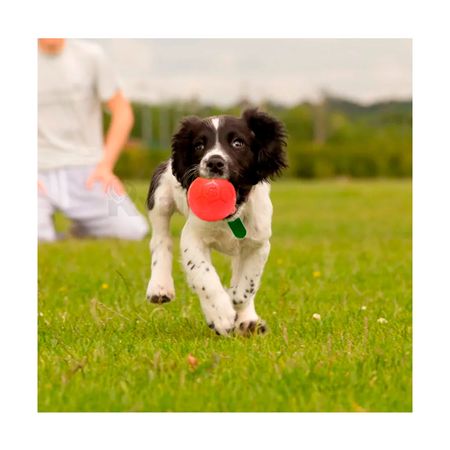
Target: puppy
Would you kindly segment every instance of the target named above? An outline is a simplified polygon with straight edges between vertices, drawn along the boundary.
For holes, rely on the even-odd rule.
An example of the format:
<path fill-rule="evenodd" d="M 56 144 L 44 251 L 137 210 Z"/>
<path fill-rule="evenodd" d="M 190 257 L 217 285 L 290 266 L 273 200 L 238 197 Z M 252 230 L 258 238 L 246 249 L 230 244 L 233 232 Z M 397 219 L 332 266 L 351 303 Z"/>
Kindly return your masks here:
<path fill-rule="evenodd" d="M 171 301 L 175 295 L 172 273 L 172 242 L 169 225 L 172 214 L 177 211 L 183 214 L 187 219 L 181 234 L 180 248 L 183 265 L 189 285 L 198 295 L 208 326 L 222 336 L 236 330 L 243 334 L 266 332 L 266 326 L 255 310 L 255 298 L 270 249 L 272 206 L 269 195 L 270 191 L 269 178 L 280 174 L 287 165 L 285 152 L 286 134 L 282 123 L 265 113 L 254 109 L 248 109 L 238 118 L 230 116 L 218 116 L 201 119 L 197 117 L 186 117 L 172 139 L 172 158 L 158 166 L 151 181 L 147 201 L 152 229 L 150 245 L 151 255 L 151 276 L 147 290 L 147 298 L 153 303 L 165 303 Z M 240 241 L 234 236 L 226 221 L 210 222 L 202 221 L 191 212 L 187 203 L 187 190 L 196 177 L 213 178 L 225 178 L 232 183 L 236 191 L 236 211 L 227 220 L 241 219 L 247 231 L 246 237 Z M 231 286 L 226 290 L 211 262 L 210 252 L 211 248 L 231 256 L 232 270 Z"/>

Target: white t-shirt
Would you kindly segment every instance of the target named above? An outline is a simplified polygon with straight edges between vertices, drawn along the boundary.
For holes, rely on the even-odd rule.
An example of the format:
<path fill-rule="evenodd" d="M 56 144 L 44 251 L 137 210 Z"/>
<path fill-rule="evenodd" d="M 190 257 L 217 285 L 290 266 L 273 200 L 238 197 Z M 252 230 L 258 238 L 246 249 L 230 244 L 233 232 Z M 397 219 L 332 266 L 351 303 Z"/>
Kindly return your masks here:
<path fill-rule="evenodd" d="M 70 166 L 80 166 L 99 163 L 103 153 L 102 104 L 112 98 L 119 88 L 114 72 L 101 48 L 94 43 L 74 40 L 66 40 L 63 50 L 57 54 L 49 54 L 39 51 L 38 56 L 38 169 L 45 170 Z"/>

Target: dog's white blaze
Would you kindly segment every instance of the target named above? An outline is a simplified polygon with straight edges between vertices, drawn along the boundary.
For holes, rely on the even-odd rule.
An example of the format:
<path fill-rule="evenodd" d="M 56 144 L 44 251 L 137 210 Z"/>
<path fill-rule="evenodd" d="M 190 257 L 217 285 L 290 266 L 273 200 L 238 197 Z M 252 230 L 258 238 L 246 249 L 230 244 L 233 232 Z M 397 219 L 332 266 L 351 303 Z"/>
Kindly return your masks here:
<path fill-rule="evenodd" d="M 210 157 L 217 155 L 222 157 L 225 161 L 229 161 L 229 157 L 225 151 L 221 147 L 219 140 L 219 133 L 220 117 L 212 117 L 210 120 L 216 132 L 216 141 L 214 147 L 205 154 L 202 159 L 199 166 L 199 172 L 201 176 L 207 176 L 208 171 L 207 170 L 206 165 Z M 228 178 L 228 172 L 229 171 L 225 170 L 222 176 L 224 178 Z"/>
<path fill-rule="evenodd" d="M 218 117 L 213 117 L 211 120 L 212 124 L 215 129 L 216 133 L 215 140 L 215 145 L 213 149 L 211 150 L 218 150 L 220 149 L 219 138 L 219 130 L 220 118 Z M 221 153 L 220 155 L 223 156 L 225 155 Z"/>
<path fill-rule="evenodd" d="M 217 132 L 218 130 L 220 119 L 218 117 L 214 117 L 213 119 L 212 117 L 212 123 L 214 127 L 216 130 Z"/>
<path fill-rule="evenodd" d="M 214 155 L 218 155 L 222 157 L 225 161 L 229 160 L 229 158 L 227 154 L 219 147 L 214 147 L 214 148 L 207 152 L 202 159 L 202 163 L 203 161 L 207 162 L 207 161 L 210 157 Z"/>

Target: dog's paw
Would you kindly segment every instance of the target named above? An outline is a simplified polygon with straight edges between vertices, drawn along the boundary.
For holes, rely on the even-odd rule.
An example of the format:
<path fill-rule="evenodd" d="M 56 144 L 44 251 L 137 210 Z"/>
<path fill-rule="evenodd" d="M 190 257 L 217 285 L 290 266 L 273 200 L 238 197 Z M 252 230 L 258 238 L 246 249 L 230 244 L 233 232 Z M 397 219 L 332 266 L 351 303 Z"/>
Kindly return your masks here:
<path fill-rule="evenodd" d="M 233 326 L 229 328 L 223 328 L 217 327 L 215 323 L 214 322 L 210 322 L 209 324 L 208 322 L 208 327 L 216 333 L 216 335 L 221 336 L 228 336 L 232 334 L 234 330 L 234 326 Z"/>
<path fill-rule="evenodd" d="M 157 295 L 153 295 L 151 296 L 147 296 L 147 300 L 154 304 L 161 304 L 170 302 L 173 299 L 166 295 L 159 296 Z"/>
<path fill-rule="evenodd" d="M 267 331 L 267 326 L 264 320 L 257 318 L 259 319 L 253 320 L 249 320 L 237 322 L 235 328 L 237 333 L 244 336 L 249 336 L 257 334 L 265 334 Z"/>
<path fill-rule="evenodd" d="M 236 320 L 238 316 L 237 314 L 231 306 L 220 308 L 211 306 L 205 313 L 207 323 L 209 328 L 213 330 L 219 335 L 225 336 L 230 335 L 234 331 Z"/>
<path fill-rule="evenodd" d="M 148 301 L 155 304 L 160 304 L 167 303 L 173 300 L 175 296 L 175 291 L 173 283 L 173 280 L 169 280 L 165 283 L 157 282 L 150 280 L 147 290 L 146 296 Z"/>
<path fill-rule="evenodd" d="M 252 305 L 243 310 L 238 312 L 238 316 L 236 320 L 235 327 L 236 333 L 244 336 L 248 336 L 258 334 L 264 334 L 267 330 L 267 326 L 265 322 L 258 316 Z"/>

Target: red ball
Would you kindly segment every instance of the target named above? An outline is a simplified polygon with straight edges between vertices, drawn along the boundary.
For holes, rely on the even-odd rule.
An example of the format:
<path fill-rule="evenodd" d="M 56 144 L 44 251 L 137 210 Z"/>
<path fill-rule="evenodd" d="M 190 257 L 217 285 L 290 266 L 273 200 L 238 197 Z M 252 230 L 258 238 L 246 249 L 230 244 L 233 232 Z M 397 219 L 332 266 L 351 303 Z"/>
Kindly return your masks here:
<path fill-rule="evenodd" d="M 236 194 L 234 187 L 228 180 L 222 179 L 208 179 L 199 177 L 193 181 L 189 188 L 187 196 L 189 206 L 196 216 L 205 221 L 216 221 L 221 220 L 235 212 Z"/>

